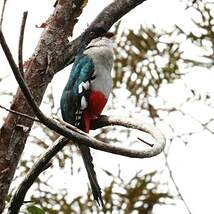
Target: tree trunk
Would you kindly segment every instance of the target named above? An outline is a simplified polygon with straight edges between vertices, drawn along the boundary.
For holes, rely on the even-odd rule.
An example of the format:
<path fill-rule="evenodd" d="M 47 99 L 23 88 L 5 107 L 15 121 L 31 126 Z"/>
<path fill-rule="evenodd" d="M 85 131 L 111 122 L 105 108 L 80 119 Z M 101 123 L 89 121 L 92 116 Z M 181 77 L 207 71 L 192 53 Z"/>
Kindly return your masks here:
<path fill-rule="evenodd" d="M 35 99 L 38 105 L 40 105 L 46 89 L 53 76 L 64 63 L 64 51 L 68 43 L 67 37 L 72 34 L 73 28 L 76 22 L 76 18 L 81 14 L 84 1 L 78 1 L 79 5 L 74 6 L 75 1 L 65 0 L 59 0 L 54 12 L 44 24 L 45 28 L 35 51 L 32 57 L 28 62 L 25 74 L 25 80 Z M 3 125 L 0 130 L 0 213 L 4 211 L 6 197 L 18 163 L 24 148 L 25 144 L 33 123 L 31 120 L 9 113 Z M 23 95 L 20 89 L 18 89 L 10 109 L 27 114 L 32 116 L 33 114 L 31 109 Z"/>

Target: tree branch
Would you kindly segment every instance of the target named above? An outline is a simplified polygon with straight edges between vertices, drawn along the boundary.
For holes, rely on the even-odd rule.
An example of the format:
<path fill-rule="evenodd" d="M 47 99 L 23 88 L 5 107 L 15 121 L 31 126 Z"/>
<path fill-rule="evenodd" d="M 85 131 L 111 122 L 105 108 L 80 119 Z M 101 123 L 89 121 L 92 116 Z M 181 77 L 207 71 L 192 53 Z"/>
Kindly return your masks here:
<path fill-rule="evenodd" d="M 168 162 L 167 155 L 165 152 L 163 152 L 165 157 L 165 164 L 169 173 L 169 175 L 172 181 L 179 196 L 181 200 L 186 208 L 186 209 L 189 214 L 193 214 L 192 213 L 189 207 L 182 194 L 181 193 L 181 192 L 176 182 L 172 173 L 172 171 L 170 167 Z"/>
<path fill-rule="evenodd" d="M 119 147 L 114 146 L 112 147 L 116 149 L 114 154 L 118 154 L 134 158 L 145 158 L 152 157 L 160 153 L 164 148 L 165 143 L 165 139 L 159 130 L 151 125 L 131 118 L 126 118 L 109 116 L 102 116 L 97 119 L 93 125 L 93 129 L 102 128 L 100 127 L 108 126 L 117 125 L 139 130 L 141 131 L 145 131 L 153 136 L 157 141 L 153 148 L 146 150 L 137 150 L 127 149 Z M 52 158 L 60 151 L 66 146 L 69 141 L 68 139 L 61 137 L 54 142 L 37 161 L 33 167 L 31 168 L 11 199 L 8 211 L 8 214 L 16 214 L 19 210 L 23 203 L 26 194 L 29 189 L 39 175 Z M 104 145 L 101 141 L 95 140 L 97 139 L 91 137 L 86 133 L 83 132 L 77 128 L 71 125 L 64 122 L 68 127 L 82 134 L 86 137 L 90 138 L 91 144 L 95 144 L 98 142 Z M 103 145 L 103 151 L 106 151 L 106 147 Z"/>
<path fill-rule="evenodd" d="M 24 34 L 26 21 L 28 13 L 26 10 L 23 14 L 23 15 L 20 31 L 19 41 L 18 52 L 18 60 L 19 70 L 23 77 L 24 74 L 23 69 L 23 44 Z"/>
<path fill-rule="evenodd" d="M 74 56 L 84 50 L 84 48 L 88 45 L 91 40 L 102 35 L 102 33 L 106 32 L 111 28 L 113 24 L 119 20 L 119 19 L 137 6 L 147 0 L 115 0 L 105 8 L 100 13 L 87 29 L 76 39 L 74 41 L 70 42 L 65 53 L 65 59 L 66 63 L 64 66 L 69 64 L 73 62 Z"/>
<path fill-rule="evenodd" d="M 41 124 L 41 121 L 37 119 L 26 114 L 24 114 L 20 112 L 15 111 L 7 108 L 1 105 L 0 104 L 0 108 L 1 108 L 13 114 L 15 114 L 19 116 L 21 116 L 28 119 L 36 122 L 40 122 Z"/>
<path fill-rule="evenodd" d="M 111 151 L 111 148 L 108 152 L 134 158 L 143 158 L 152 157 L 159 154 L 164 149 L 165 145 L 165 139 L 161 132 L 156 128 L 153 125 L 145 123 L 146 122 L 137 121 L 133 118 L 106 116 L 102 115 L 93 123 L 91 128 L 94 129 L 103 128 L 101 127 L 116 125 L 123 126 L 129 128 L 136 129 L 147 133 L 153 136 L 157 142 L 155 147 L 150 150 L 144 151 L 138 151 L 129 149 L 125 149 L 120 147 L 113 147 L 118 149 L 117 153 Z M 90 139 L 93 148 L 96 147 L 97 143 L 106 144 L 101 141 L 96 140 L 95 138 L 91 138 L 90 135 L 89 135 L 76 127 L 61 120 L 57 118 L 57 120 L 65 126 L 77 133 L 86 137 Z M 13 110 L 8 109 L 0 105 L 0 108 L 5 109 L 5 110 L 10 112 L 37 122 L 41 123 L 43 122 L 30 116 Z M 100 144 L 97 149 L 100 150 L 105 151 L 106 147 L 102 147 Z M 151 147 L 155 146 L 154 145 L 144 141 L 140 139 L 143 143 L 147 144 Z M 95 145 L 92 144 L 95 143 Z"/>
<path fill-rule="evenodd" d="M 11 198 L 8 210 L 8 214 L 18 214 L 21 207 L 24 201 L 25 196 L 27 192 L 37 178 L 44 170 L 44 169 L 47 165 L 53 156 L 54 157 L 57 153 L 57 152 L 62 150 L 63 147 L 67 144 L 69 140 L 65 138 L 61 137 L 57 139 L 52 146 L 48 148 L 44 154 L 40 156 L 36 163 L 34 165 L 29 171 L 17 189 L 15 193 Z"/>
<path fill-rule="evenodd" d="M 2 25 L 3 21 L 5 8 L 7 1 L 8 0 L 4 0 L 4 2 L 2 8 L 0 22 L 0 29 L 2 29 Z"/>

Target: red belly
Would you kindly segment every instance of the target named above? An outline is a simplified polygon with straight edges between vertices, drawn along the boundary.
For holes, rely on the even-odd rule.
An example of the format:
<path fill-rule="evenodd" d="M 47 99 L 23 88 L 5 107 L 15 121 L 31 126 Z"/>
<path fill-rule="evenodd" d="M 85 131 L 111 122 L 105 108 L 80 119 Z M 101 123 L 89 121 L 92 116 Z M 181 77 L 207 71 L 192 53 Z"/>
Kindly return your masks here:
<path fill-rule="evenodd" d="M 107 101 L 106 97 L 99 91 L 92 91 L 89 96 L 88 103 L 88 105 L 87 109 L 83 112 L 83 116 L 85 129 L 84 131 L 88 133 L 90 129 L 90 121 L 96 119 L 101 113 L 103 109 L 104 108 Z"/>

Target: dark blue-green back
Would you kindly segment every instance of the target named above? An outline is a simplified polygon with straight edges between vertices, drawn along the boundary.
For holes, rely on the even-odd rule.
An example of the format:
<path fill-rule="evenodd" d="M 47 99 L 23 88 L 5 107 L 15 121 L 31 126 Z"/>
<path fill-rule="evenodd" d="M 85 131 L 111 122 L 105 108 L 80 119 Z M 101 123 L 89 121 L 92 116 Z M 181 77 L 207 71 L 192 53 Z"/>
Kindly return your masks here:
<path fill-rule="evenodd" d="M 68 81 L 63 91 L 61 98 L 60 104 L 63 120 L 69 123 L 74 125 L 75 123 L 75 114 L 78 110 L 80 108 L 80 104 L 81 96 L 85 96 L 87 95 L 82 93 L 90 93 L 87 91 L 83 91 L 80 95 L 78 92 L 79 83 L 89 81 L 94 71 L 94 67 L 92 59 L 89 56 L 85 55 L 81 55 L 76 58 L 70 73 Z"/>

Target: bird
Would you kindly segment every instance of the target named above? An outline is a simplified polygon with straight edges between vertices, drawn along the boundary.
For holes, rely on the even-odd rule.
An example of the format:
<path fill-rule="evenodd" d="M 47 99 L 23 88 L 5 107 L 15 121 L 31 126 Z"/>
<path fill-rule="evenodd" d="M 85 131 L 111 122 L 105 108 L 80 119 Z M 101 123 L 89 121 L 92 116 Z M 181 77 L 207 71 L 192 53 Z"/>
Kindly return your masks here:
<path fill-rule="evenodd" d="M 66 85 L 61 96 L 60 105 L 62 117 L 64 121 L 73 125 L 87 133 L 89 132 L 92 121 L 98 118 L 106 104 L 112 89 L 112 81 L 111 72 L 113 65 L 113 43 L 112 39 L 113 33 L 107 32 L 101 36 L 92 40 L 81 54 L 76 56 Z M 80 151 L 88 176 L 93 196 L 99 206 L 105 206 L 102 197 L 101 189 L 98 183 L 96 174 L 93 163 L 93 159 L 91 153 L 90 148 L 86 145 L 79 143 L 77 145 Z"/>

